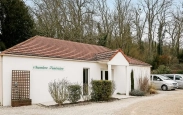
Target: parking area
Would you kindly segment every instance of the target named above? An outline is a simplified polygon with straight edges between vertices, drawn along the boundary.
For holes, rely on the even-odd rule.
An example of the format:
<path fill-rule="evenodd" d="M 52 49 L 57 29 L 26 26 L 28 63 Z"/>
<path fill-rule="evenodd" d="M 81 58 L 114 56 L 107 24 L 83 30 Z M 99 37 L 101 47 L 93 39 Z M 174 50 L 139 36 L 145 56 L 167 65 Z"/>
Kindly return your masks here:
<path fill-rule="evenodd" d="M 118 115 L 182 115 L 183 113 L 183 90 L 181 89 L 175 89 L 177 90 L 169 91 L 159 91 L 158 90 L 159 94 L 153 97 L 146 100 L 141 100 L 140 102 L 134 103 L 135 104 L 129 106 L 126 108 L 121 109 L 120 111 L 115 114 Z"/>

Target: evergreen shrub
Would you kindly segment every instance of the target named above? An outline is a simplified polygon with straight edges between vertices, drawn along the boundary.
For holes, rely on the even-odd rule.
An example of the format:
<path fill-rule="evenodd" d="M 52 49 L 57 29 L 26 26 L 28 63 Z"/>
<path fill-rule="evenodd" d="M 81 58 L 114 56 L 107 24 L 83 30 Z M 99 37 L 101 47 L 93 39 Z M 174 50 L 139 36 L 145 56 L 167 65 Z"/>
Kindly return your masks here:
<path fill-rule="evenodd" d="M 129 94 L 132 96 L 145 96 L 145 92 L 140 90 L 132 90 Z"/>
<path fill-rule="evenodd" d="M 81 93 L 82 95 L 81 90 L 81 86 L 77 84 L 73 85 L 69 85 L 68 88 L 69 95 L 68 99 L 71 103 L 75 103 L 76 102 L 81 98 Z"/>
<path fill-rule="evenodd" d="M 109 100 L 112 94 L 112 83 L 111 81 L 103 80 L 94 80 L 90 83 L 92 84 L 92 88 L 91 99 L 94 101 L 105 101 Z"/>

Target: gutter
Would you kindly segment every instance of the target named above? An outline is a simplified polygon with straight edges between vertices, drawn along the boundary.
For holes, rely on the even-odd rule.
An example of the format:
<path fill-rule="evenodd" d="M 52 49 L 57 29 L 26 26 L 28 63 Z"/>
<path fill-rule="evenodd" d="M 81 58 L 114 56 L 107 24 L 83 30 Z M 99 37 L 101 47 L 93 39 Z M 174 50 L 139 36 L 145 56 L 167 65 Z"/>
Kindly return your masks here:
<path fill-rule="evenodd" d="M 147 67 L 153 67 L 150 65 L 143 65 L 133 64 L 129 64 L 129 66 L 134 66 Z"/>
<path fill-rule="evenodd" d="M 19 57 L 31 58 L 44 59 L 57 60 L 70 61 L 84 62 L 96 63 L 98 61 L 85 60 L 81 60 L 77 59 L 79 60 L 75 59 L 69 59 L 61 58 L 47 57 L 35 56 L 21 55 L 9 54 L 5 54 L 1 53 L 0 56 L 6 56 Z"/>

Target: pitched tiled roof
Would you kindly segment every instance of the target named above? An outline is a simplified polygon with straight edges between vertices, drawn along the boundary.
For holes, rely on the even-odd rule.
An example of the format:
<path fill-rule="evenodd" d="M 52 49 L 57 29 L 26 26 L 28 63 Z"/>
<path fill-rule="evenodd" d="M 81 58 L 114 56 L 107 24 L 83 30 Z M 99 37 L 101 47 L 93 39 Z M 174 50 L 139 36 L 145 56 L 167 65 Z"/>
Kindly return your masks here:
<path fill-rule="evenodd" d="M 8 54 L 24 55 L 33 56 L 47 57 L 58 58 L 70 59 L 83 60 L 93 60 L 95 54 L 101 52 L 109 51 L 109 49 L 102 46 L 100 46 L 88 44 L 74 42 L 63 40 L 56 39 L 45 37 L 40 36 L 36 36 L 32 38 L 31 38 L 26 41 L 19 44 L 11 48 L 4 51 L 3 53 Z"/>
<path fill-rule="evenodd" d="M 95 59 L 96 60 L 110 60 L 112 56 L 116 54 L 118 51 L 119 50 L 111 50 L 113 51 L 109 51 L 98 53 L 96 54 Z"/>
<path fill-rule="evenodd" d="M 125 57 L 127 58 L 129 63 L 135 65 L 141 65 L 152 66 L 149 64 L 144 62 L 133 58 L 128 56 Z"/>
<path fill-rule="evenodd" d="M 101 46 L 94 45 L 81 43 L 63 40 L 55 39 L 47 37 L 37 36 L 35 36 L 17 45 L 2 52 L 2 56 L 3 54 L 7 54 L 21 55 L 32 56 L 47 57 L 56 58 L 71 59 L 80 60 L 86 60 L 90 61 L 105 60 L 109 60 L 116 54 L 120 51 L 125 57 L 130 64 L 143 65 L 148 65 L 149 67 L 149 64 L 143 62 L 132 58 L 127 56 L 120 50 L 114 50 L 114 51 L 105 47 Z"/>
<path fill-rule="evenodd" d="M 119 52 L 121 52 L 126 59 L 130 64 L 138 65 L 142 65 L 151 66 L 149 64 L 139 60 L 135 59 L 124 54 L 124 52 L 120 49 L 116 49 L 118 50 L 114 50 L 100 53 L 96 54 L 96 60 L 108 60 L 112 59 L 115 55 L 116 54 Z"/>

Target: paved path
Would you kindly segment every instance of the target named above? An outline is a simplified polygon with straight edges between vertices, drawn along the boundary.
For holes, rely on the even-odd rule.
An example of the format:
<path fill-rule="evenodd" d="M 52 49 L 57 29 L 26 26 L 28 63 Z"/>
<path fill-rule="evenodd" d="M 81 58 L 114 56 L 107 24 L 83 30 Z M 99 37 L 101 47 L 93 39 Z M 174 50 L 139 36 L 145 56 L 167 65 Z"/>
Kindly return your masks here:
<path fill-rule="evenodd" d="M 0 107 L 0 115 L 183 115 L 183 90 L 178 90 L 174 91 L 163 91 L 165 92 L 160 91 L 160 94 L 150 96 L 142 97 L 129 98 L 111 102 L 99 103 L 93 103 L 86 105 L 67 107 L 47 108 L 36 105 L 20 107 Z"/>

